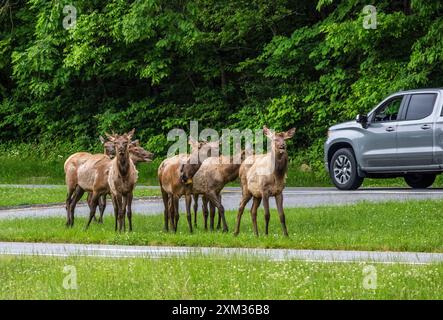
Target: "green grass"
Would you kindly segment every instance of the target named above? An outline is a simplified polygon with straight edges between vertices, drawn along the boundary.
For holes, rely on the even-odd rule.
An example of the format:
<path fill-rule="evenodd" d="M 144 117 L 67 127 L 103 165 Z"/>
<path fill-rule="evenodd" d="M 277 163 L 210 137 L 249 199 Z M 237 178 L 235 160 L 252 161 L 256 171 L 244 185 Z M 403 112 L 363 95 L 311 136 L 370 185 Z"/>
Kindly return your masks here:
<path fill-rule="evenodd" d="M 364 263 L 318 263 L 294 261 L 280 262 L 241 258 L 208 259 L 201 257 L 186 258 L 148 259 L 137 258 L 129 259 L 113 259 L 74 257 L 67 258 L 29 257 L 14 257 L 0 256 L 0 275 L 2 282 L 0 289 L 0 299 L 174 299 L 178 300 L 195 299 L 262 299 L 266 300 L 279 299 L 443 299 L 443 264 L 424 265 L 382 264 L 373 265 L 376 276 L 375 289 L 364 289 L 365 280 Z M 63 283 L 74 284 L 63 279 L 75 268 L 77 289 L 65 289 Z M 65 265 L 69 268 L 64 271 Z"/>
<path fill-rule="evenodd" d="M 64 157 L 58 160 L 46 161 L 41 161 L 31 158 L 26 159 L 4 158 L 0 156 L 0 161 L 2 164 L 2 170 L 0 170 L 0 184 L 55 184 L 64 185 L 64 170 L 63 172 Z M 292 163 L 288 169 L 287 180 L 287 186 L 300 187 L 329 187 L 333 186 L 330 180 L 326 175 L 311 171 L 306 172 L 301 170 L 299 165 Z M 158 185 L 157 174 L 157 169 L 160 163 L 160 159 L 156 159 L 151 164 L 143 163 L 137 165 L 139 173 L 139 184 L 148 185 Z M 363 187 L 408 187 L 402 178 L 396 178 L 394 179 L 365 179 Z M 443 186 L 443 176 L 438 176 L 434 186 Z M 238 181 L 230 184 L 232 186 L 239 186 Z"/>
<path fill-rule="evenodd" d="M 65 157 L 60 157 L 59 159 L 42 161 L 34 158 L 20 158 L 22 159 L 4 157 L 0 156 L 0 163 L 2 163 L 0 173 L 0 184 L 57 184 L 62 185 L 65 183 L 64 166 Z M 161 161 L 158 159 L 150 163 L 141 163 L 137 165 L 139 176 L 138 183 L 145 185 L 158 185 L 157 176 L 157 168 Z"/>
<path fill-rule="evenodd" d="M 64 211 L 60 212 L 60 218 L 30 218 L 6 220 L 0 220 L 0 241 L 90 243 L 139 245 L 207 246 L 227 247 L 295 248 L 302 249 L 326 249 L 443 252 L 443 201 L 428 201 L 392 202 L 376 204 L 364 203 L 347 206 L 287 209 L 286 214 L 289 238 L 283 238 L 277 213 L 272 209 L 269 236 L 263 234 L 264 223 L 263 210 L 259 211 L 258 218 L 260 237 L 255 237 L 252 231 L 250 215 L 246 211 L 243 217 L 240 236 L 235 237 L 232 233 L 236 216 L 235 212 L 227 212 L 227 219 L 230 229 L 230 233 L 204 231 L 202 227 L 202 219 L 199 215 L 198 227 L 193 234 L 189 234 L 186 218 L 182 213 L 179 223 L 179 229 L 176 234 L 163 232 L 163 215 L 145 216 L 134 214 L 134 232 L 118 234 L 114 232 L 114 219 L 108 214 L 103 225 L 93 223 L 87 231 L 83 230 L 87 218 L 76 218 L 75 228 L 69 229 L 65 228 Z"/>
<path fill-rule="evenodd" d="M 63 143 L 58 145 L 32 144 L 28 144 L 10 145 L 0 144 L 0 161 L 1 165 L 0 176 L 0 184 L 64 184 L 64 175 L 63 166 L 64 162 L 69 155 L 80 150 L 84 150 L 84 148 L 71 143 Z M 323 167 L 321 162 L 317 161 L 315 166 L 311 168 L 302 163 L 308 162 L 305 157 L 295 157 L 289 166 L 287 177 L 287 186 L 302 187 L 330 187 L 332 184 Z M 162 159 L 157 157 L 152 163 L 142 163 L 137 165 L 139 172 L 139 184 L 148 185 L 158 185 L 157 174 L 157 169 Z M 406 185 L 402 178 L 395 179 L 365 179 L 363 187 L 405 187 Z M 439 186 L 443 185 L 443 178 L 439 176 L 434 186 Z M 101 152 L 101 148 L 97 144 L 94 150 L 88 149 L 91 152 Z M 230 184 L 235 187 L 239 185 L 238 181 Z M 311 156 L 307 159 L 313 160 Z"/>
<path fill-rule="evenodd" d="M 66 196 L 66 187 L 62 186 L 51 188 L 39 188 L 17 187 L 0 187 L 0 208 L 3 207 L 23 205 L 43 204 L 60 203 L 64 203 Z M 136 188 L 134 192 L 134 196 L 137 197 L 160 196 L 160 190 L 154 189 L 150 189 Z M 86 195 L 84 195 L 82 199 L 86 199 Z"/>

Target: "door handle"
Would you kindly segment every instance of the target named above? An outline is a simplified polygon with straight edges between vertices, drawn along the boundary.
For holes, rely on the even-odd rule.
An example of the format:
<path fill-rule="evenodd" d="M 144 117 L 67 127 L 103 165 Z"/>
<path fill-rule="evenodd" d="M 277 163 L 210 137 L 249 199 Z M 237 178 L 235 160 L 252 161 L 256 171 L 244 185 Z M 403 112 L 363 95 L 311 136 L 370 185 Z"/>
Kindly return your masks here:
<path fill-rule="evenodd" d="M 421 129 L 425 130 L 430 129 L 431 129 L 431 125 L 427 124 L 425 124 L 421 126 Z"/>
<path fill-rule="evenodd" d="M 385 130 L 389 132 L 391 132 L 395 130 L 394 127 L 390 126 L 385 129 Z"/>

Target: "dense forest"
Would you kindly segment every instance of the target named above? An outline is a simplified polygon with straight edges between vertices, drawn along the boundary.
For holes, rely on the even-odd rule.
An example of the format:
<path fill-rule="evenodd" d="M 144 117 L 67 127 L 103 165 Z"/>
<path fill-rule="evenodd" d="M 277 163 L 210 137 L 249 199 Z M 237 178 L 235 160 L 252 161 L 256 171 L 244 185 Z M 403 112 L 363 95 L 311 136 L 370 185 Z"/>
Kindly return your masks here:
<path fill-rule="evenodd" d="M 137 137 L 152 151 L 162 156 L 167 149 L 166 133 L 173 128 L 188 128 L 190 120 L 198 120 L 201 127 L 222 128 L 258 128 L 265 124 L 278 130 L 294 126 L 299 128 L 290 148 L 292 153 L 302 150 L 314 158 L 322 158 L 321 147 L 329 125 L 354 117 L 360 111 L 368 111 L 385 96 L 397 90 L 421 87 L 443 86 L 443 2 L 439 0 L 349 1 L 321 0 L 317 1 L 289 0 L 0 0 L 0 143 L 44 143 L 62 141 L 87 148 L 98 143 L 97 135 L 108 130 L 122 131 L 137 127 Z M 367 5 L 374 5 L 377 11 L 375 28 L 363 28 L 367 13 L 362 9 Z M 75 8 L 75 12 L 64 10 L 67 4 Z"/>

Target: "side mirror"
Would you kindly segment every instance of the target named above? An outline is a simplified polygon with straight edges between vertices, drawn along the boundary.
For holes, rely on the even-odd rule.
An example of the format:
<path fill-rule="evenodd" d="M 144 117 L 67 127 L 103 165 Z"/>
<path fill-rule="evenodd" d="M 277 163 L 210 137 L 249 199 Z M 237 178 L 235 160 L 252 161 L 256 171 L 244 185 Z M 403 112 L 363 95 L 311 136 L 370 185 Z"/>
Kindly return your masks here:
<path fill-rule="evenodd" d="M 365 114 L 358 114 L 356 117 L 356 122 L 361 124 L 363 128 L 367 128 L 368 124 L 368 116 Z"/>

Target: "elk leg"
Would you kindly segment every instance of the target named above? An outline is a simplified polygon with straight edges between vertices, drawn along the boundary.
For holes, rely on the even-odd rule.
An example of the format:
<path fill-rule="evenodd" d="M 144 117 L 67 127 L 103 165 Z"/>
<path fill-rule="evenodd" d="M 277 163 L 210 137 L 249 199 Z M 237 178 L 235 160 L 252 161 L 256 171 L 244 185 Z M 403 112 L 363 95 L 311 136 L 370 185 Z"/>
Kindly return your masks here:
<path fill-rule="evenodd" d="M 257 218 L 257 210 L 260 204 L 261 200 L 261 198 L 254 197 L 253 202 L 253 204 L 251 208 L 251 215 L 253 227 L 254 233 L 257 237 L 259 234 L 258 235 Z"/>
<path fill-rule="evenodd" d="M 206 196 L 203 195 L 202 198 L 203 203 L 202 207 L 204 219 L 204 227 L 207 232 L 208 226 L 208 201 L 206 197 Z"/>
<path fill-rule="evenodd" d="M 168 222 L 169 224 L 169 216 L 168 205 L 169 207 L 168 199 L 168 195 L 164 189 L 162 188 L 161 187 L 162 198 L 164 206 L 164 229 L 167 233 L 169 229 Z"/>
<path fill-rule="evenodd" d="M 179 215 L 179 197 L 175 195 L 173 195 L 173 200 L 172 198 L 173 204 L 173 208 L 174 208 L 173 212 L 174 216 L 174 232 L 176 232 L 178 227 Z"/>
<path fill-rule="evenodd" d="M 239 208 L 237 217 L 236 226 L 234 233 L 235 237 L 236 236 L 239 234 L 240 228 L 241 218 L 243 214 L 245 206 L 249 201 L 251 199 L 252 195 L 248 193 L 248 194 L 242 196 L 242 200 L 241 200 Z"/>
<path fill-rule="evenodd" d="M 175 196 L 174 197 L 174 207 L 175 223 L 175 230 L 173 231 L 177 232 L 178 222 L 179 218 L 180 220 L 179 208 L 178 203 L 179 197 Z"/>
<path fill-rule="evenodd" d="M 210 230 L 213 231 L 214 231 L 214 225 L 215 211 L 216 209 L 213 203 L 211 202 L 213 201 L 209 201 L 210 215 Z"/>
<path fill-rule="evenodd" d="M 285 216 L 283 208 L 283 194 L 280 194 L 275 196 L 276 203 L 282 228 L 282 229 L 284 236 L 288 236 L 288 233 L 285 220 Z"/>
<path fill-rule="evenodd" d="M 190 232 L 191 233 L 193 232 L 192 225 L 191 205 L 192 199 L 191 195 L 186 195 L 185 197 L 186 207 L 186 211 L 188 224 Z"/>
<path fill-rule="evenodd" d="M 123 204 L 122 197 L 121 195 L 117 195 L 115 198 L 116 206 L 118 211 L 117 212 L 117 217 L 118 231 L 121 232 L 122 232 L 123 228 L 123 217 L 124 219 L 123 212 Z"/>
<path fill-rule="evenodd" d="M 99 194 L 94 192 L 91 197 L 89 202 L 90 212 L 89 218 L 86 227 L 85 225 L 85 230 L 88 229 L 89 226 L 91 222 L 95 215 L 96 207 L 97 209 L 98 201 L 100 196 Z"/>
<path fill-rule="evenodd" d="M 197 227 L 197 220 L 198 204 L 198 200 L 199 196 L 198 194 L 194 194 L 193 196 L 194 202 L 193 208 L 194 212 L 194 226 Z"/>
<path fill-rule="evenodd" d="M 91 203 L 92 193 L 90 192 L 88 192 L 87 198 L 87 202 L 88 206 L 90 209 L 91 211 Z M 94 211 L 94 215 L 93 218 L 95 222 L 96 220 L 95 213 Z"/>
<path fill-rule="evenodd" d="M 115 196 L 111 194 L 111 198 L 114 210 L 115 226 L 115 232 L 117 232 L 118 226 L 118 206 L 117 201 Z"/>
<path fill-rule="evenodd" d="M 65 205 L 66 206 L 67 218 L 66 226 L 70 226 L 71 224 L 70 206 L 72 199 L 71 199 L 74 193 L 75 189 L 75 188 L 68 187 L 68 190 Z"/>
<path fill-rule="evenodd" d="M 218 220 L 216 229 L 218 230 L 221 229 L 221 216 L 219 211 L 218 214 Z M 218 197 L 221 204 L 221 194 L 218 194 Z"/>
<path fill-rule="evenodd" d="M 98 222 L 102 224 L 103 222 L 103 217 L 106 206 L 106 195 L 104 195 L 99 198 L 99 208 L 100 216 Z"/>
<path fill-rule="evenodd" d="M 208 194 L 209 198 L 209 199 L 212 203 L 217 209 L 222 220 L 223 224 L 223 232 L 228 232 L 228 228 L 225 217 L 224 212 L 224 208 L 220 200 L 221 200 L 215 192 L 213 192 Z M 214 220 L 211 211 L 211 227 L 213 231 L 213 224 Z M 213 211 L 215 212 L 215 208 Z"/>
<path fill-rule="evenodd" d="M 122 197 L 121 209 L 119 213 L 120 227 L 120 233 L 123 229 L 124 233 L 126 230 L 125 219 L 126 221 L 126 210 L 128 198 L 128 195 L 122 195 L 121 199 Z"/>
<path fill-rule="evenodd" d="M 69 213 L 70 219 L 69 217 L 70 222 L 70 226 L 73 227 L 74 225 L 74 214 L 76 205 L 79 200 L 80 200 L 84 193 L 84 191 L 81 187 L 77 186 L 74 193 L 73 198 L 71 201 L 69 209 L 70 212 Z"/>
<path fill-rule="evenodd" d="M 265 235 L 268 235 L 268 229 L 270 217 L 269 202 L 269 197 L 268 195 L 264 195 L 263 198 L 263 203 L 265 214 Z"/>
<path fill-rule="evenodd" d="M 132 206 L 133 194 L 134 193 L 130 192 L 127 197 L 127 213 L 129 225 L 129 232 L 133 231 L 132 230 Z"/>
<path fill-rule="evenodd" d="M 175 226 L 175 213 L 173 201 L 173 196 L 168 194 L 168 213 L 170 224 L 171 229 L 174 230 Z"/>

